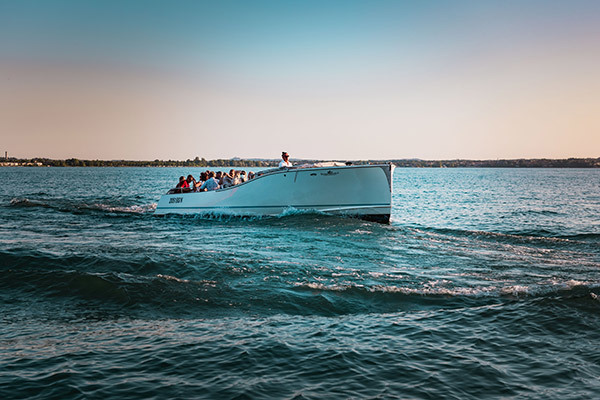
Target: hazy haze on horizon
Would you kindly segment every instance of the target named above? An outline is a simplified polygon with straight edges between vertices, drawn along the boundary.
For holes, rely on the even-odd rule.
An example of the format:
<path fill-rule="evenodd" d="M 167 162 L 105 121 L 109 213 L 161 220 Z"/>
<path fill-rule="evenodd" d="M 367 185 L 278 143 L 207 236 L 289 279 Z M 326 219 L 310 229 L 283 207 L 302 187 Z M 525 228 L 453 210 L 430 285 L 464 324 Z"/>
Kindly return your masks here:
<path fill-rule="evenodd" d="M 390 158 L 471 159 L 600 157 L 600 1 L 456 1 L 452 2 L 356 1 L 219 1 L 9 1 L 0 2 L 0 152 L 19 157 L 103 159 L 167 159 L 253 157 L 277 158 L 284 149 L 294 158 L 335 159 L 385 159 Z"/>

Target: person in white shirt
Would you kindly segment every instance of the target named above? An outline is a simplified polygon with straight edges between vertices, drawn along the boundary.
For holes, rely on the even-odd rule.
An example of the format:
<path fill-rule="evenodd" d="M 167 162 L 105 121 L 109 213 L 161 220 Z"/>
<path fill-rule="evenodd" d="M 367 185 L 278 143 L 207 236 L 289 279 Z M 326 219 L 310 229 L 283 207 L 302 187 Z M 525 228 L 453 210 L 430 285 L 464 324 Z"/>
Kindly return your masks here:
<path fill-rule="evenodd" d="M 282 152 L 282 160 L 279 164 L 279 168 L 281 168 L 292 167 L 292 163 L 289 160 L 289 154 L 286 152 Z"/>
<path fill-rule="evenodd" d="M 208 179 L 204 182 L 200 188 L 200 191 L 209 191 L 219 189 L 220 187 L 218 183 L 215 179 L 215 175 L 214 171 L 210 171 L 212 172 L 209 172 Z"/>
<path fill-rule="evenodd" d="M 223 188 L 229 187 L 234 185 L 234 180 L 235 170 L 231 169 L 229 173 L 224 172 L 222 173 L 221 186 Z"/>
<path fill-rule="evenodd" d="M 237 169 L 234 173 L 233 180 L 233 184 L 234 186 L 239 184 L 243 182 L 242 181 L 240 175 L 240 171 L 238 170 Z"/>
<path fill-rule="evenodd" d="M 200 175 L 199 179 L 196 182 L 193 189 L 194 191 L 199 192 L 201 187 L 202 186 L 204 182 L 208 180 L 208 172 L 202 172 Z"/>

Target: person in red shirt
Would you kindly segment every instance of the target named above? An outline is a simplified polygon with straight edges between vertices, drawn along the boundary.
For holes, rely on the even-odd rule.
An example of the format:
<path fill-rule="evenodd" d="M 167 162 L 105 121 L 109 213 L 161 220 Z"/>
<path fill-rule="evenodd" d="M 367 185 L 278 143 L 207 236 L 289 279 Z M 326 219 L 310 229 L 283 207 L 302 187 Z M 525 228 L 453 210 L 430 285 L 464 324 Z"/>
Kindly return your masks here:
<path fill-rule="evenodd" d="M 179 183 L 177 184 L 176 188 L 189 188 L 189 185 L 187 181 L 184 177 L 185 176 L 181 176 L 179 179 Z"/>
<path fill-rule="evenodd" d="M 188 188 L 193 189 L 196 182 L 195 178 L 190 174 L 187 178 L 186 180 L 188 185 L 187 186 Z"/>

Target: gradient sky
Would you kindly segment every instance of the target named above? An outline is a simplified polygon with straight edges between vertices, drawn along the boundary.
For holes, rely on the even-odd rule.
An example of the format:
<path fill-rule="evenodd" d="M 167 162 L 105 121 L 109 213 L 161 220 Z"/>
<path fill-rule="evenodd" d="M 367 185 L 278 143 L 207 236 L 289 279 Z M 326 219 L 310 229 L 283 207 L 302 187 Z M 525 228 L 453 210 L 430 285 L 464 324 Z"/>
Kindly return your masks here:
<path fill-rule="evenodd" d="M 421 158 L 426 159 L 467 159 L 600 157 L 600 1 L 308 1 L 118 1 L 0 0 L 0 150 L 16 157 L 104 159 L 166 159 L 252 157 L 278 158 L 283 149 L 294 158 L 347 159 Z"/>

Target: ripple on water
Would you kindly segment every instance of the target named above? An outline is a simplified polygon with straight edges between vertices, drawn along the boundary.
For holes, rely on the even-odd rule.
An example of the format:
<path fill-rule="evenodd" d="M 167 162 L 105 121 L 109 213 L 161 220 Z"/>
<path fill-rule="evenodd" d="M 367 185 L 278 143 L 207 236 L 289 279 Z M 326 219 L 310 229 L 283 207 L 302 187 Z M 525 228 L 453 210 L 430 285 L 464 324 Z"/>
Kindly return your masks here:
<path fill-rule="evenodd" d="M 298 398 L 447 398 L 593 398 L 599 391 L 600 355 L 595 346 L 600 340 L 600 226 L 598 222 L 600 175 L 597 171 L 451 169 L 437 170 L 396 170 L 391 226 L 311 212 L 288 211 L 281 216 L 245 218 L 220 214 L 156 217 L 151 213 L 160 195 L 185 169 L 35 169 L 45 190 L 22 187 L 24 169 L 0 169 L 0 345 L 0 398 L 173 398 L 203 397 Z"/>

